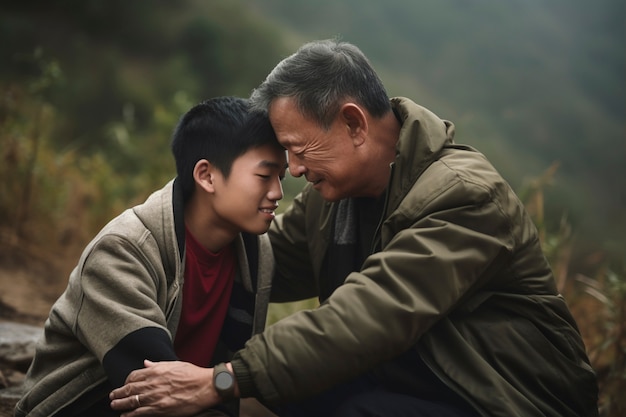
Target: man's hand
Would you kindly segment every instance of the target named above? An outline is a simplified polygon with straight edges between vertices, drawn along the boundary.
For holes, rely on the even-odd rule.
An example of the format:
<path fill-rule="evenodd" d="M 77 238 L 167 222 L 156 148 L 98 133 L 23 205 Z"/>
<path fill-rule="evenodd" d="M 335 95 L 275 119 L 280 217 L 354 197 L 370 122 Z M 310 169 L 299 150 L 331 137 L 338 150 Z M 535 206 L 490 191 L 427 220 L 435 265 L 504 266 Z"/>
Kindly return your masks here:
<path fill-rule="evenodd" d="M 110 392 L 111 406 L 114 410 L 123 412 L 121 417 L 150 416 L 192 416 L 219 403 L 220 399 L 213 386 L 213 369 L 199 367 L 189 363 L 177 361 L 161 362 L 153 362 L 146 360 L 144 364 L 146 368 L 134 371 L 127 377 L 125 385 Z"/>

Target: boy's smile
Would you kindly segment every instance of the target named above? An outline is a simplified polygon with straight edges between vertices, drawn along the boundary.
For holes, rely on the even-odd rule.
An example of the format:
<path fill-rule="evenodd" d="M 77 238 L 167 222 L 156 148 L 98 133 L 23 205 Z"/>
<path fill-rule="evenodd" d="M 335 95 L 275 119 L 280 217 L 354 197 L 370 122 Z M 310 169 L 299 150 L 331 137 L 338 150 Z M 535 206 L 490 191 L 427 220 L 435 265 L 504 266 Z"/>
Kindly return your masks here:
<path fill-rule="evenodd" d="M 283 199 L 283 194 L 281 181 L 285 174 L 286 166 L 286 158 L 284 150 L 272 145 L 266 145 L 250 149 L 234 161 L 228 179 L 218 172 L 215 176 L 214 183 L 215 189 L 213 201 L 213 208 L 217 227 L 230 228 L 237 232 L 242 231 L 258 234 L 265 233 L 275 216 L 275 211 L 278 206 L 278 200 Z"/>

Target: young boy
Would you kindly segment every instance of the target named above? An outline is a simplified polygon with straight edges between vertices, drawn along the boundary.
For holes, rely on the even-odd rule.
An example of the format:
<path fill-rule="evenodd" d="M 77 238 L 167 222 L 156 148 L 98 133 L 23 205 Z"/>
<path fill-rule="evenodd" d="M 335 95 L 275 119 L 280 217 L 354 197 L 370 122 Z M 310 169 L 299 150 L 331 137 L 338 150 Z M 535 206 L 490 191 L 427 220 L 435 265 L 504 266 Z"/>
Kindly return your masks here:
<path fill-rule="evenodd" d="M 254 334 L 263 330 L 268 304 L 273 262 L 270 246 L 265 233 L 274 217 L 278 202 L 283 196 L 281 183 L 286 167 L 285 151 L 278 143 L 266 115 L 248 112 L 248 100 L 230 97 L 222 97 L 206 101 L 194 107 L 182 117 L 173 135 L 172 149 L 176 163 L 177 177 L 151 196 L 142 204 L 127 210 L 104 227 L 86 248 L 70 277 L 67 289 L 53 306 L 25 382 L 25 394 L 16 407 L 16 416 L 117 416 L 109 406 L 108 394 L 112 388 L 122 386 L 130 371 L 144 367 L 144 360 L 183 360 L 202 366 L 211 366 L 226 360 Z M 229 413 L 237 413 L 238 403 L 228 405 Z"/>

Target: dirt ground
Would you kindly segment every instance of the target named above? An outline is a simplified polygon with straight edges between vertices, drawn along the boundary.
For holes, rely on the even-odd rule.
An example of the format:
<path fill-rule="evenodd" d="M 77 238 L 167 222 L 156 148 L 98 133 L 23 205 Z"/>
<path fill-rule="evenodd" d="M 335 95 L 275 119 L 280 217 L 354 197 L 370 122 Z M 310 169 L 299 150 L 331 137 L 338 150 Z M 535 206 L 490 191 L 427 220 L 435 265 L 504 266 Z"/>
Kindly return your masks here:
<path fill-rule="evenodd" d="M 20 265 L 15 261 L 6 262 L 6 258 L 4 263 L 0 265 L 0 320 L 43 326 L 51 306 L 65 288 L 66 281 L 60 278 L 58 269 L 52 268 L 37 261 L 29 261 L 23 260 Z"/>
<path fill-rule="evenodd" d="M 0 322 L 13 322 L 42 327 L 47 317 L 52 304 L 64 290 L 65 282 L 60 276 L 60 269 L 56 266 L 51 266 L 53 263 L 34 258 L 27 259 L 3 247 L 0 251 Z M 15 364 L 8 364 L 0 361 L 0 388 L 9 387 L 14 387 L 22 381 L 26 370 L 25 365 L 20 369 L 16 369 Z M 5 398 L 0 403 L 0 417 L 7 417 L 12 416 L 14 401 Z"/>

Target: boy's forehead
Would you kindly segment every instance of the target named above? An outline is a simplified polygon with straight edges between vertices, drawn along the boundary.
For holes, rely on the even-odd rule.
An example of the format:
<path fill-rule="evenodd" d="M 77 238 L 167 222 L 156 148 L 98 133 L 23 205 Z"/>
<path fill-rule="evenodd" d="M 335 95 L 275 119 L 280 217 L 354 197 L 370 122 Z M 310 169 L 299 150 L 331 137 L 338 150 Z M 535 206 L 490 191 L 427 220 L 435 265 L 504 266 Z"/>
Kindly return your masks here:
<path fill-rule="evenodd" d="M 267 144 L 257 147 L 251 148 L 235 159 L 245 159 L 259 167 L 277 169 L 286 169 L 287 165 L 287 161 L 286 150 L 282 147 L 271 144 Z"/>
<path fill-rule="evenodd" d="M 289 166 L 288 165 L 284 156 L 282 159 L 283 160 L 279 160 L 275 161 L 263 159 L 264 160 L 259 161 L 258 165 L 262 167 L 276 168 L 285 169 Z"/>

